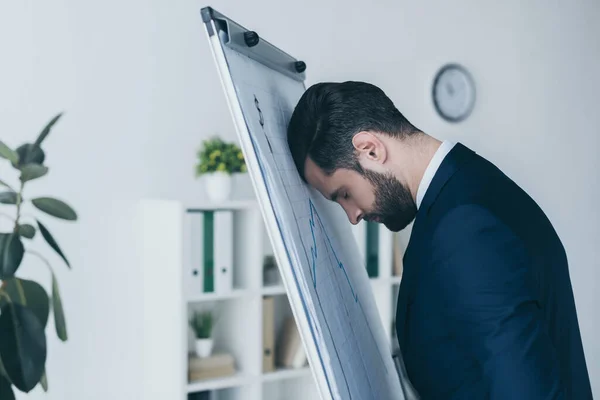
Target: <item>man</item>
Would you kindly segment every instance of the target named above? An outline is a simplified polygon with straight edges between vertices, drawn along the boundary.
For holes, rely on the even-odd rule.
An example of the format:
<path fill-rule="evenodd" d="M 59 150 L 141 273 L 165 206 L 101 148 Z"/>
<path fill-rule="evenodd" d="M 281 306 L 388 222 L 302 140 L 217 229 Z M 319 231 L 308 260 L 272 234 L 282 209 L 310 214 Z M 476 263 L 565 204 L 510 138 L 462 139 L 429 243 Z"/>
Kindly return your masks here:
<path fill-rule="evenodd" d="M 362 82 L 318 83 L 304 93 L 294 111 L 288 126 L 288 143 L 297 168 L 303 179 L 329 200 L 340 203 L 353 225 L 362 220 L 377 221 L 393 231 L 400 231 L 414 221 L 410 240 L 404 256 L 404 272 L 397 304 L 396 331 L 409 378 L 422 399 L 492 399 L 496 400 L 591 399 L 592 395 L 580 334 L 565 251 L 553 227 L 537 204 L 519 187 L 492 164 L 460 143 L 442 142 L 417 129 L 395 107 L 390 99 L 377 87 Z"/>

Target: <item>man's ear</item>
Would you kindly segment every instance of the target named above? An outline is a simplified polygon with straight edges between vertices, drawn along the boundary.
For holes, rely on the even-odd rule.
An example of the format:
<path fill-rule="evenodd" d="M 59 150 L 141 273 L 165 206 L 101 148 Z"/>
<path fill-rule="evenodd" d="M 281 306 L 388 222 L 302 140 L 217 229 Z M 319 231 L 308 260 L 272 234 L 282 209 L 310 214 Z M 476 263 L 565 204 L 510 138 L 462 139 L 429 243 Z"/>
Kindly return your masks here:
<path fill-rule="evenodd" d="M 387 150 L 384 144 L 377 135 L 366 131 L 362 131 L 353 136 L 352 142 L 354 147 L 358 153 L 358 157 L 360 161 L 367 161 L 382 164 L 386 161 L 387 155 Z"/>

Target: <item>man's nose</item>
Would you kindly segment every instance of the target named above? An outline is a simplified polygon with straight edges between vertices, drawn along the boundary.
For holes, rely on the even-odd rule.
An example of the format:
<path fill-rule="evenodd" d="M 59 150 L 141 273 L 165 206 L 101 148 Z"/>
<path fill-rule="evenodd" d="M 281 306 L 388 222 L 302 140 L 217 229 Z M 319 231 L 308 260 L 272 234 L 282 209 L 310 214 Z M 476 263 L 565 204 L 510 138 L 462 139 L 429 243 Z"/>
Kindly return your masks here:
<path fill-rule="evenodd" d="M 362 213 L 360 209 L 356 207 L 344 207 L 345 211 L 350 222 L 354 225 L 358 224 L 362 219 Z"/>

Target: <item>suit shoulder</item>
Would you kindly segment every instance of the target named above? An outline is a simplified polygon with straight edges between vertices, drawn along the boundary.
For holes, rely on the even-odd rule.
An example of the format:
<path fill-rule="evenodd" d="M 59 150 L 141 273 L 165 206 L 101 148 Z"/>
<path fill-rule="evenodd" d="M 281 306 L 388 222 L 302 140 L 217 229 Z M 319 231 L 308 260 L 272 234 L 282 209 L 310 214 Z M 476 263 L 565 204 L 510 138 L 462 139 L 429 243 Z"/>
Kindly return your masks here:
<path fill-rule="evenodd" d="M 490 196 L 498 188 L 507 188 L 509 181 L 505 175 L 486 160 L 476 155 L 468 162 L 463 164 L 450 178 L 443 187 L 433 203 L 432 208 L 440 208 L 448 209 L 462 204 L 475 203 L 483 203 L 491 201 Z"/>
<path fill-rule="evenodd" d="M 512 278 L 519 276 L 524 281 L 529 278 L 528 271 L 531 260 L 526 244 L 518 234 L 500 218 L 486 207 L 476 204 L 464 204 L 449 210 L 442 218 L 433 233 L 429 257 L 432 268 L 430 272 L 441 282 L 459 287 L 465 292 L 475 293 L 483 287 L 500 289 L 498 285 L 505 283 L 509 286 Z"/>
<path fill-rule="evenodd" d="M 491 209 L 484 205 L 476 203 L 464 203 L 448 209 L 441 215 L 433 228 L 431 237 L 433 248 L 443 252 L 466 251 L 474 246 L 488 246 L 488 242 L 511 243 L 515 245 L 521 240 L 509 224 L 504 221 L 500 216 Z"/>
<path fill-rule="evenodd" d="M 455 232 L 461 232 L 465 233 L 470 230 L 477 229 L 487 226 L 502 224 L 501 219 L 488 207 L 480 203 L 460 203 L 444 210 L 438 217 L 435 232 L 438 233 L 448 230 Z"/>

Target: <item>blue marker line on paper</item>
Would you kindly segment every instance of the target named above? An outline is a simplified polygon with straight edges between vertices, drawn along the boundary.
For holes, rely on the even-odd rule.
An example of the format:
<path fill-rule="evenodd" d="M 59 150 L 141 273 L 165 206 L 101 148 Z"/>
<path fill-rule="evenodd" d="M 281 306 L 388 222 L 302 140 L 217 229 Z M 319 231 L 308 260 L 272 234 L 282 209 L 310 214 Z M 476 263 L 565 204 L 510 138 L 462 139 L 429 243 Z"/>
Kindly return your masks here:
<path fill-rule="evenodd" d="M 316 278 L 316 262 L 318 254 L 317 249 L 316 238 L 314 230 L 315 224 L 315 215 L 318 220 L 321 230 L 327 240 L 330 248 L 333 255 L 336 260 L 337 266 L 342 269 L 346 278 L 351 291 L 356 303 L 358 301 L 358 297 L 353 288 L 346 270 L 343 264 L 339 259 L 332 245 L 329 237 L 324 228 L 323 224 L 319 215 L 311 199 L 309 199 L 310 217 L 309 223 L 311 231 L 313 243 L 311 247 L 312 263 L 312 271 L 314 287 L 316 288 L 317 279 Z"/>

